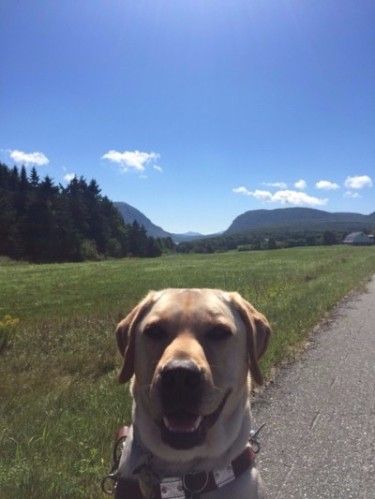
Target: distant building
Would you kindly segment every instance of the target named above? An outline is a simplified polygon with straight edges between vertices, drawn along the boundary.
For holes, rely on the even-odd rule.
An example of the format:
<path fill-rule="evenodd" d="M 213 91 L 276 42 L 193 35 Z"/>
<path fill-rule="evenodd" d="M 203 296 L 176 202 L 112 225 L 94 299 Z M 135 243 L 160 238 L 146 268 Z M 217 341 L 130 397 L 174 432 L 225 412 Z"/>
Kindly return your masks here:
<path fill-rule="evenodd" d="M 344 244 L 359 245 L 369 245 L 374 244 L 374 236 L 365 234 L 364 232 L 354 232 L 349 234 L 344 238 L 343 242 Z"/>

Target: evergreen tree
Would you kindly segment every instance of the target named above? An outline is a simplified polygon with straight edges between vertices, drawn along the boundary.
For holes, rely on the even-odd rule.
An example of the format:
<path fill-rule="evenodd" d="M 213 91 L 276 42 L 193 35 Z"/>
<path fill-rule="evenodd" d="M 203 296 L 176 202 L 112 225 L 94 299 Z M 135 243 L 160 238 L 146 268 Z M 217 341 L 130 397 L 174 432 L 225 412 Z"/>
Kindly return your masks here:
<path fill-rule="evenodd" d="M 146 230 L 136 222 L 131 225 L 124 224 L 122 217 L 110 200 L 101 194 L 100 188 L 94 179 L 87 183 L 83 177 L 73 179 L 66 188 L 61 185 L 55 186 L 51 178 L 47 176 L 41 181 L 34 167 L 28 177 L 25 167 L 11 169 L 0 163 L 0 255 L 6 255 L 16 259 L 22 259 L 38 262 L 67 261 L 77 261 L 87 258 L 100 258 L 104 256 L 121 257 L 129 255 L 138 256 L 157 256 L 161 254 L 161 247 L 170 246 L 173 242 L 156 241 L 147 236 Z"/>
<path fill-rule="evenodd" d="M 38 187 L 39 183 L 39 179 L 40 180 L 35 167 L 33 167 L 31 171 L 30 178 L 30 183 L 32 188 L 34 188 Z"/>

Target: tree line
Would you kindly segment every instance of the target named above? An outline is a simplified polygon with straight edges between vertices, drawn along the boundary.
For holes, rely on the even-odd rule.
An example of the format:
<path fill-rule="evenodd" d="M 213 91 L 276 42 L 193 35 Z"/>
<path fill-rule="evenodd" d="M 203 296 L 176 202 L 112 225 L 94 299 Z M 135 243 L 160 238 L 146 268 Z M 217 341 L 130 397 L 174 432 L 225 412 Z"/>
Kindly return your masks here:
<path fill-rule="evenodd" d="M 56 185 L 48 175 L 41 179 L 34 167 L 28 176 L 25 167 L 17 168 L 0 163 L 0 254 L 15 259 L 20 259 L 35 262 L 48 262 L 81 261 L 88 259 L 98 259 L 106 257 L 121 257 L 128 256 L 151 257 L 160 256 L 164 250 L 174 250 L 174 243 L 171 239 L 156 239 L 147 235 L 146 230 L 135 221 L 131 224 L 125 224 L 121 216 L 111 201 L 105 196 L 101 195 L 101 191 L 95 179 L 88 182 L 82 177 L 74 177 L 67 186 Z"/>

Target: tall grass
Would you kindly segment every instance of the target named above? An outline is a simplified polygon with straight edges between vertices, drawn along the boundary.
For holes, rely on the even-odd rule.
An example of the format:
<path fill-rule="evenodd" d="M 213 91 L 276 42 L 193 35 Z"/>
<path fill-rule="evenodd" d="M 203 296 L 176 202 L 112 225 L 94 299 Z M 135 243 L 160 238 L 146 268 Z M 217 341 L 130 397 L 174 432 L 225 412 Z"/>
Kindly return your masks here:
<path fill-rule="evenodd" d="M 0 319 L 8 314 L 20 322 L 7 333 L 6 345 L 0 354 L 1 419 L 0 424 L 0 498 L 80 498 L 101 497 L 98 480 L 108 469 L 113 433 L 119 425 L 130 420 L 130 402 L 127 390 L 116 383 L 116 371 L 120 363 L 113 335 L 115 324 L 148 290 L 169 287 L 214 287 L 238 291 L 270 318 L 275 333 L 261 368 L 266 372 L 288 355 L 290 348 L 303 340 L 307 331 L 351 289 L 359 286 L 367 277 L 375 272 L 375 248 L 328 247 L 209 255 L 170 256 L 152 260 L 130 259 L 77 264 L 41 265 L 0 265 Z"/>

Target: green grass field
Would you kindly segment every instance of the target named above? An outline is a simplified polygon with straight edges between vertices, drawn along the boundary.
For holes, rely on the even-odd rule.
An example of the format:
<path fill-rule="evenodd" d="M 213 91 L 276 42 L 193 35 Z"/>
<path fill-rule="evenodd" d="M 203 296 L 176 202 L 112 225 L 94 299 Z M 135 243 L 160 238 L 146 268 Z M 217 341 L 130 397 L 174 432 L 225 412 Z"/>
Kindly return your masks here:
<path fill-rule="evenodd" d="M 238 291 L 268 316 L 275 332 L 270 348 L 262 363 L 264 373 L 286 357 L 304 338 L 309 330 L 351 289 L 361 286 L 375 270 L 375 247 L 336 247 L 302 248 L 262 252 L 230 253 L 207 255 L 168 256 L 150 260 L 129 259 L 79 264 L 35 265 L 6 263 L 0 264 L 0 321 L 8 314 L 19 320 L 18 324 L 0 327 L 0 498 L 76 498 L 102 497 L 99 486 L 100 478 L 108 471 L 110 450 L 115 429 L 130 418 L 130 403 L 126 388 L 116 383 L 116 372 L 121 360 L 115 348 L 114 327 L 117 322 L 148 290 L 169 287 L 214 287 Z"/>

